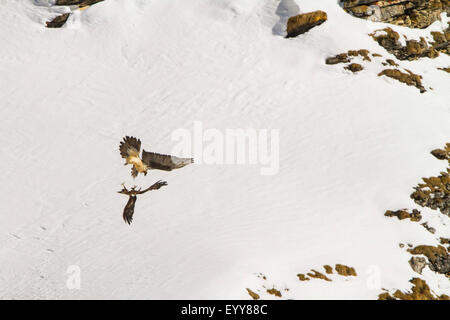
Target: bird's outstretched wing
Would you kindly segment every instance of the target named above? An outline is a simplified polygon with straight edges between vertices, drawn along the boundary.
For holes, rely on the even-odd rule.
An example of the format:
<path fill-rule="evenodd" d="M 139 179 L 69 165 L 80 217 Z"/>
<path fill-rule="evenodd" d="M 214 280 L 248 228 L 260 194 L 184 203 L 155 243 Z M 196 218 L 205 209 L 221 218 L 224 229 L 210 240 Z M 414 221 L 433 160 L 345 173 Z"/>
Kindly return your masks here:
<path fill-rule="evenodd" d="M 127 136 L 122 139 L 124 140 L 120 142 L 119 150 L 122 157 L 122 158 L 127 159 L 131 157 L 139 157 L 140 148 L 141 148 L 141 140 L 134 137 Z"/>
<path fill-rule="evenodd" d="M 123 214 L 123 218 L 126 223 L 131 224 L 133 217 L 135 205 L 137 198 L 136 196 L 130 196 L 128 201 L 124 209 Z"/>
<path fill-rule="evenodd" d="M 148 166 L 152 169 L 156 169 L 168 171 L 175 169 L 181 168 L 185 166 L 194 162 L 192 158 L 181 158 L 174 156 L 167 155 L 150 152 L 143 150 L 142 155 L 142 161 Z"/>
<path fill-rule="evenodd" d="M 149 191 L 153 190 L 157 190 L 161 188 L 162 187 L 167 185 L 167 181 L 165 181 L 160 180 L 155 183 L 149 187 L 143 190 L 140 189 L 138 190 L 135 189 L 136 187 L 131 188 L 131 190 L 127 189 L 123 183 L 123 189 L 119 191 L 118 192 L 118 193 L 128 195 L 129 197 L 128 201 L 123 211 L 123 218 L 126 223 L 131 224 L 133 217 L 135 205 L 137 199 L 137 195 L 143 194 Z"/>

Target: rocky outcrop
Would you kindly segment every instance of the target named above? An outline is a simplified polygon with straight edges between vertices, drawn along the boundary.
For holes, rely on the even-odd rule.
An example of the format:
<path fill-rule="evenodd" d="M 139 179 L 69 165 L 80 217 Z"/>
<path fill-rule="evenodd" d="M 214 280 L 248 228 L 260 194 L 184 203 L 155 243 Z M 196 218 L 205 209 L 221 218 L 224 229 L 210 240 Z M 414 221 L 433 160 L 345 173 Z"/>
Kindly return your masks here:
<path fill-rule="evenodd" d="M 354 73 L 356 73 L 362 71 L 364 69 L 361 64 L 356 63 L 352 63 L 347 66 L 343 68 L 347 70 L 348 70 Z"/>
<path fill-rule="evenodd" d="M 446 295 L 442 295 L 438 296 L 431 291 L 426 281 L 419 278 L 414 278 L 409 281 L 414 285 L 409 292 L 403 292 L 399 290 L 395 291 L 392 296 L 387 292 L 380 294 L 378 298 L 380 300 L 450 300 L 450 297 Z"/>
<path fill-rule="evenodd" d="M 260 299 L 260 295 L 259 295 L 251 290 L 251 289 L 248 288 L 246 289 L 248 293 L 253 300 L 258 300 Z"/>
<path fill-rule="evenodd" d="M 311 269 L 311 272 L 307 273 L 306 275 L 302 273 L 297 274 L 297 278 L 298 277 L 300 281 L 307 281 L 311 280 L 311 278 L 319 279 L 327 281 L 333 281 L 324 274 L 314 269 Z M 335 269 L 338 275 L 347 277 L 350 276 L 357 276 L 357 274 L 355 268 L 341 264 L 336 264 Z M 324 265 L 323 267 L 326 273 L 329 274 L 333 274 L 333 268 L 329 265 Z"/>
<path fill-rule="evenodd" d="M 445 171 L 436 177 L 422 178 L 423 182 L 414 188 L 416 190 L 410 196 L 418 205 L 429 208 L 434 210 L 438 210 L 442 213 L 450 217 L 450 167 Z M 447 160 L 450 166 L 450 143 L 447 143 L 444 149 L 436 149 L 431 152 L 434 157 L 441 160 Z"/>
<path fill-rule="evenodd" d="M 403 210 L 392 211 L 390 210 L 386 211 L 385 216 L 390 217 L 396 217 L 400 220 L 409 219 L 414 222 L 418 222 L 422 219 L 421 212 L 414 208 L 410 214 L 407 209 L 403 209 Z"/>
<path fill-rule="evenodd" d="M 415 192 L 411 193 L 411 198 L 419 205 L 425 207 L 435 210 L 440 210 L 440 212 L 450 217 L 450 167 L 447 172 L 443 172 L 437 177 L 423 178 L 424 183 L 419 184 L 415 189 Z"/>
<path fill-rule="evenodd" d="M 436 239 L 441 244 L 436 246 L 428 245 L 419 245 L 415 246 L 408 244 L 407 252 L 412 255 L 409 261 L 410 267 L 419 274 L 422 274 L 424 268 L 428 266 L 430 270 L 438 274 L 444 275 L 450 279 L 450 239 L 436 234 L 445 230 L 445 223 L 441 224 L 444 228 L 440 229 L 435 229 L 429 226 L 427 222 L 420 224 L 431 233 L 436 235 Z M 450 184 L 448 177 L 450 173 L 449 168 L 446 173 L 443 171 L 439 177 L 423 178 L 424 183 L 415 188 L 417 190 L 411 196 L 417 204 L 434 209 L 440 209 L 442 213 L 448 213 L 449 206 L 446 206 Z M 437 295 L 432 291 L 424 280 L 418 278 L 414 278 L 409 281 L 413 284 L 412 289 L 408 292 L 397 290 L 394 291 L 382 289 L 386 292 L 379 294 L 379 300 L 449 300 L 450 298 L 446 295 Z M 411 213 L 406 209 L 395 211 L 386 211 L 385 216 L 392 217 L 396 217 L 400 220 L 409 220 L 415 222 L 421 221 L 422 217 L 419 211 L 414 208 Z M 447 143 L 444 149 L 432 149 L 431 154 L 438 159 L 448 161 L 450 166 L 450 143 Z M 400 243 L 400 249 L 406 246 Z"/>
<path fill-rule="evenodd" d="M 439 56 L 440 51 L 448 54 L 450 45 L 450 29 L 449 29 L 442 33 L 434 32 L 432 34 L 435 41 L 430 44 L 422 37 L 419 41 L 406 39 L 406 44 L 404 47 L 399 40 L 400 35 L 389 27 L 384 29 L 376 31 L 369 35 L 381 46 L 394 55 L 400 60 L 416 60 L 423 57 L 427 57 L 433 59 Z"/>
<path fill-rule="evenodd" d="M 281 292 L 275 288 L 271 288 L 273 289 L 267 289 L 266 291 L 267 293 L 281 298 L 282 296 Z"/>
<path fill-rule="evenodd" d="M 327 276 L 322 273 L 317 271 L 318 270 L 311 269 L 311 272 L 307 273 L 307 275 L 311 278 L 321 279 L 327 281 L 333 281 L 327 277 Z"/>
<path fill-rule="evenodd" d="M 446 248 L 439 245 L 435 247 L 426 245 L 421 245 L 409 250 L 408 250 L 411 254 L 416 255 L 422 255 L 426 256 L 429 262 L 429 266 L 432 271 L 442 274 L 450 274 L 450 256 Z"/>
<path fill-rule="evenodd" d="M 336 264 L 335 268 L 338 274 L 342 276 L 357 276 L 357 274 L 355 268 L 340 264 Z"/>
<path fill-rule="evenodd" d="M 425 258 L 421 257 L 411 257 L 411 260 L 410 258 L 409 263 L 411 267 L 416 273 L 421 274 L 422 274 L 423 269 L 427 266 L 427 261 Z"/>
<path fill-rule="evenodd" d="M 421 93 L 423 93 L 427 91 L 423 85 L 422 82 L 422 76 L 413 73 L 412 71 L 405 69 L 406 73 L 403 72 L 397 69 L 386 69 L 379 73 L 378 76 L 386 76 L 392 78 L 408 85 L 409 86 L 414 86 L 419 89 Z"/>
<path fill-rule="evenodd" d="M 289 18 L 287 24 L 287 38 L 295 37 L 306 32 L 315 27 L 327 21 L 327 16 L 326 12 L 322 11 L 315 11 L 310 13 L 300 14 Z"/>
<path fill-rule="evenodd" d="M 441 13 L 446 12 L 450 16 L 450 0 L 397 0 L 385 1 L 363 0 L 340 0 L 341 6 L 348 12 L 357 17 L 379 22 L 386 22 L 398 25 L 416 28 L 426 28 L 434 22 L 440 19 Z"/>
<path fill-rule="evenodd" d="M 356 57 L 361 56 L 364 61 L 371 61 L 371 59 L 369 56 L 369 51 L 365 49 L 362 49 L 358 50 L 350 50 L 346 53 L 342 53 L 337 55 L 333 57 L 328 57 L 325 62 L 327 64 L 332 65 L 342 63 L 347 63 L 351 61 L 352 59 Z"/>

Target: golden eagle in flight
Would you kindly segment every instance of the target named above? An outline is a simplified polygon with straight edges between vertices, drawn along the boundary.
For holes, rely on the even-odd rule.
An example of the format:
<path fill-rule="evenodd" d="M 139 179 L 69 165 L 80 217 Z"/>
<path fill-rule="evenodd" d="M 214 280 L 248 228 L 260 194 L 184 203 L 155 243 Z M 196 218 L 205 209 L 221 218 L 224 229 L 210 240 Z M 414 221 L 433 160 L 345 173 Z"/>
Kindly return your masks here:
<path fill-rule="evenodd" d="M 142 194 L 148 191 L 160 189 L 162 186 L 166 186 L 168 182 L 162 181 L 158 181 L 146 189 L 144 190 L 138 189 L 140 190 L 136 190 L 136 187 L 132 187 L 129 191 L 123 184 L 123 189 L 120 191 L 117 192 L 123 194 L 130 196 L 123 212 L 123 218 L 126 223 L 131 224 L 133 217 L 135 205 L 137 198 L 136 196 L 139 194 Z"/>
<path fill-rule="evenodd" d="M 167 155 L 150 152 L 142 151 L 142 158 L 140 155 L 141 141 L 134 137 L 125 136 L 120 143 L 119 151 L 121 155 L 126 161 L 125 165 L 130 164 L 132 165 L 131 175 L 135 178 L 140 173 L 147 174 L 148 169 L 156 169 L 168 171 L 175 169 L 181 168 L 194 162 L 192 158 L 181 158 L 174 156 Z"/>

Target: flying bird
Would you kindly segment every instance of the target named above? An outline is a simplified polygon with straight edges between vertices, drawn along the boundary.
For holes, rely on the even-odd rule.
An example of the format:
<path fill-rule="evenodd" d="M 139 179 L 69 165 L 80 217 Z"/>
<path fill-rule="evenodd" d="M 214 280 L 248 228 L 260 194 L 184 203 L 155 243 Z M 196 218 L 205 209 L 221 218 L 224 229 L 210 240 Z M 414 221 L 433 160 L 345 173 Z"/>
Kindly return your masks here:
<path fill-rule="evenodd" d="M 120 192 L 119 190 L 118 193 L 124 194 L 129 196 L 128 202 L 127 203 L 123 211 L 123 218 L 126 223 L 131 224 L 133 217 L 135 205 L 137 199 L 137 195 L 145 193 L 151 190 L 155 190 L 159 189 L 163 186 L 167 186 L 167 182 L 163 181 L 160 180 L 144 190 L 138 189 L 140 190 L 136 190 L 136 187 L 132 187 L 130 191 L 127 189 L 124 184 L 122 184 L 123 188 Z"/>
<path fill-rule="evenodd" d="M 126 136 L 120 143 L 119 151 L 121 155 L 126 161 L 125 165 L 130 164 L 132 165 L 131 175 L 135 178 L 140 173 L 147 174 L 148 170 L 155 169 L 169 171 L 183 167 L 194 162 L 193 158 L 181 158 L 174 156 L 167 155 L 144 151 L 143 149 L 141 158 L 140 156 L 141 140 L 134 137 Z"/>

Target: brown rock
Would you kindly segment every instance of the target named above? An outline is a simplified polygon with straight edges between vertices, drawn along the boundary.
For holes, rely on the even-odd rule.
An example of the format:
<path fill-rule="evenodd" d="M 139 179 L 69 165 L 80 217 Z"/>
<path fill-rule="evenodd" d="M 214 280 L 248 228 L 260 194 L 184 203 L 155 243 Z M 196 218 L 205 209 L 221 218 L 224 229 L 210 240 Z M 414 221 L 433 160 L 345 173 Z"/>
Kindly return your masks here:
<path fill-rule="evenodd" d="M 435 177 L 422 178 L 423 182 L 414 188 L 415 190 L 410 196 L 418 205 L 435 210 L 438 210 L 443 214 L 450 216 L 450 168 L 448 168 L 446 172 L 441 172 L 441 174 Z M 450 163 L 450 143 L 447 143 L 445 147 L 442 151 L 438 151 L 434 150 L 433 155 L 439 159 L 444 157 L 444 152 L 448 155 L 446 160 Z"/>
<path fill-rule="evenodd" d="M 351 61 L 346 53 L 341 53 L 343 54 L 339 54 L 333 57 L 330 57 L 325 60 L 326 64 L 332 65 L 340 63 L 346 63 Z"/>
<path fill-rule="evenodd" d="M 260 299 L 260 296 L 259 295 L 248 288 L 246 288 L 247 291 L 250 296 L 255 300 L 256 300 Z"/>
<path fill-rule="evenodd" d="M 434 35 L 435 42 L 430 46 L 425 39 L 421 37 L 420 41 L 406 39 L 406 46 L 402 46 L 399 40 L 400 35 L 389 27 L 381 30 L 378 30 L 374 33 L 370 34 L 370 36 L 389 52 L 395 55 L 398 60 L 416 60 L 420 58 L 427 57 L 433 59 L 439 56 L 440 52 L 448 53 L 450 42 L 447 41 L 441 42 L 443 36 Z M 384 34 L 378 31 L 384 31 Z M 437 38 L 440 41 L 436 41 Z"/>
<path fill-rule="evenodd" d="M 422 257 L 411 257 L 411 260 L 410 258 L 409 263 L 412 269 L 417 273 L 422 274 L 422 270 L 426 267 L 427 263 L 426 259 Z"/>
<path fill-rule="evenodd" d="M 415 74 L 409 70 L 405 69 L 408 73 L 404 73 L 399 70 L 395 69 L 386 69 L 379 73 L 378 76 L 383 76 L 383 75 L 397 80 L 408 85 L 409 86 L 413 86 L 417 87 L 420 91 L 422 93 L 426 92 L 426 90 L 422 84 L 422 76 Z"/>
<path fill-rule="evenodd" d="M 438 296 L 432 293 L 430 289 L 425 280 L 418 278 L 414 278 L 409 281 L 413 284 L 411 291 L 406 293 L 399 291 L 401 290 L 396 290 L 392 297 L 389 293 L 383 293 L 379 295 L 378 299 L 381 300 L 397 300 L 395 299 L 402 300 L 450 300 L 450 296 L 444 295 Z"/>
<path fill-rule="evenodd" d="M 335 268 L 338 274 L 344 276 L 357 276 L 357 274 L 354 268 L 352 267 L 347 266 L 340 264 L 336 264 Z"/>
<path fill-rule="evenodd" d="M 323 11 L 315 11 L 309 13 L 301 14 L 289 18 L 287 24 L 287 38 L 291 37 L 295 37 L 306 32 L 315 27 L 323 23 L 327 20 L 327 14 Z"/>
<path fill-rule="evenodd" d="M 395 61 L 391 59 L 387 59 L 386 62 L 387 64 L 393 66 L 397 67 L 399 66 Z"/>
<path fill-rule="evenodd" d="M 329 265 L 325 265 L 323 266 L 324 268 L 326 273 L 328 274 L 332 274 L 333 272 L 333 270 L 331 266 Z"/>
<path fill-rule="evenodd" d="M 450 256 L 448 253 L 447 249 L 439 245 L 435 247 L 427 245 L 421 245 L 409 250 L 408 250 L 411 254 L 416 255 L 423 255 L 427 257 L 430 263 L 430 269 L 434 271 L 442 274 L 446 274 L 450 273 Z"/>
<path fill-rule="evenodd" d="M 352 63 L 350 64 L 344 68 L 348 70 L 349 70 L 354 73 L 361 71 L 364 69 L 360 64 L 356 63 Z"/>
<path fill-rule="evenodd" d="M 328 278 L 328 277 L 321 273 L 313 269 L 311 269 L 312 273 L 307 273 L 307 274 L 310 278 L 314 278 L 321 279 L 327 281 L 332 281 L 332 280 Z"/>
<path fill-rule="evenodd" d="M 307 281 L 311 280 L 309 278 L 304 275 L 306 274 L 297 274 L 297 278 L 298 277 L 300 281 Z"/>
<path fill-rule="evenodd" d="M 270 289 L 268 289 L 267 292 L 268 293 L 272 295 L 274 295 L 278 297 L 282 297 L 282 296 L 280 291 L 274 288 Z"/>
<path fill-rule="evenodd" d="M 388 217 L 396 217 L 400 220 L 409 219 L 412 221 L 416 222 L 420 221 L 422 217 L 420 211 L 413 209 L 411 213 L 409 213 L 407 209 L 402 209 L 404 210 L 400 210 L 394 211 L 388 210 L 384 215 Z"/>
<path fill-rule="evenodd" d="M 449 0 L 411 0 L 407 1 L 403 0 L 375 1 L 377 0 L 340 0 L 340 3 L 344 10 L 357 17 L 379 22 L 385 22 L 415 28 L 425 28 L 434 22 L 440 19 L 441 13 L 446 12 L 450 15 L 450 9 Z"/>

